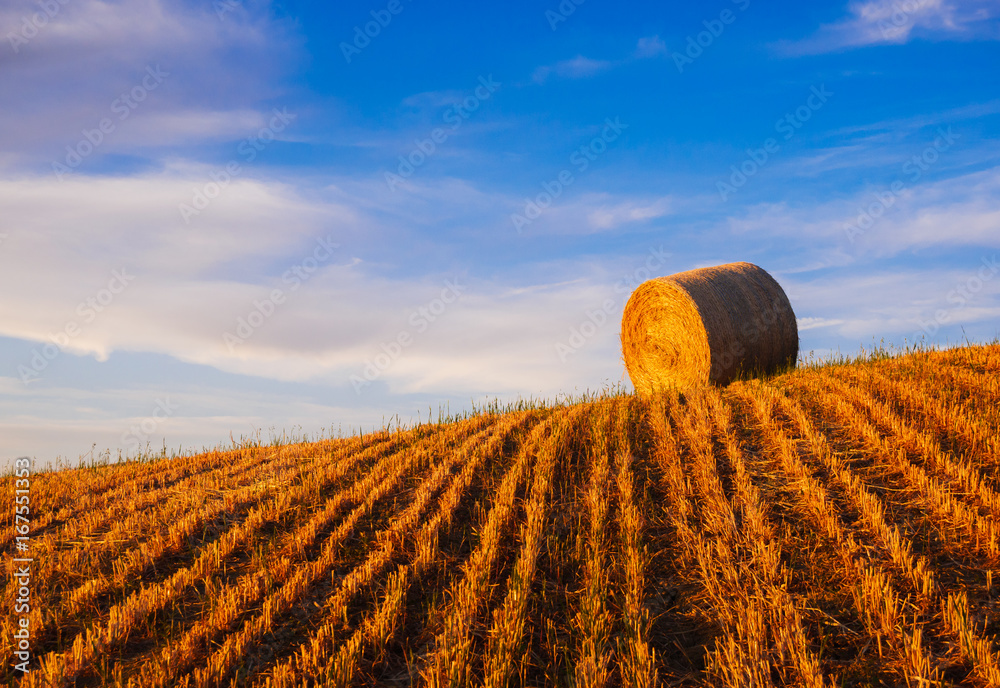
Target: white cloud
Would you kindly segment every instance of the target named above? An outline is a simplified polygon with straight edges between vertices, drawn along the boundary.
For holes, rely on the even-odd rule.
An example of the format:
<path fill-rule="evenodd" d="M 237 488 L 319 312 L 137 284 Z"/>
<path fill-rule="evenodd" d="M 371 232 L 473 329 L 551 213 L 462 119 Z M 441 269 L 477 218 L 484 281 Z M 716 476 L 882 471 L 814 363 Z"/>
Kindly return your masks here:
<path fill-rule="evenodd" d="M 728 218 L 729 227 L 737 235 L 779 237 L 811 247 L 807 255 L 821 258 L 824 265 L 846 265 L 859 257 L 882 258 L 935 246 L 952 248 L 975 246 L 1000 248 L 1000 166 L 939 181 L 928 182 L 902 175 L 903 187 L 894 195 L 890 189 L 891 181 L 870 188 L 849 198 L 807 206 L 792 207 L 786 202 L 755 205 L 741 215 Z M 864 219 L 864 212 L 873 219 L 871 223 Z M 852 227 L 863 230 L 859 235 Z"/>
<path fill-rule="evenodd" d="M 221 336 L 221 314 L 250 303 L 244 299 L 259 292 L 241 288 L 241 281 L 258 282 L 256 270 L 282 260 L 291 265 L 311 248 L 312 237 L 330 234 L 329 224 L 354 222 L 352 212 L 331 202 L 322 206 L 305 202 L 283 186 L 238 178 L 187 226 L 180 218 L 178 204 L 191 202 L 194 186 L 203 187 L 210 178 L 165 174 L 149 177 L 72 179 L 61 183 L 49 178 L 0 182 L 0 202 L 6 210 L 0 226 L 8 236 L 0 253 L 0 288 L 21 297 L 1 302 L 4 335 L 41 341 L 75 321 L 83 331 L 72 338 L 68 350 L 103 355 L 119 348 L 180 354 L 216 328 Z M 114 303 L 95 317 L 86 314 L 86 301 L 107 288 L 116 269 L 134 276 L 123 290 L 116 281 Z M 43 270 L 47 279 L 38 280 L 38 270 Z"/>
<path fill-rule="evenodd" d="M 247 109 L 217 111 L 187 110 L 178 109 L 164 112 L 150 112 L 147 116 L 132 120 L 129 127 L 123 126 L 118 134 L 109 138 L 107 150 L 115 151 L 140 149 L 150 145 L 165 146 L 206 142 L 214 139 L 227 140 L 253 135 L 260 129 L 267 126 L 270 113 Z"/>
<path fill-rule="evenodd" d="M 825 327 L 830 327 L 842 324 L 846 321 L 839 319 L 830 319 L 819 317 L 799 317 L 797 320 L 797 327 L 799 331 L 803 331 L 813 329 Z"/>
<path fill-rule="evenodd" d="M 1000 314 L 1000 273 L 996 273 L 960 300 L 957 289 L 977 276 L 983 267 L 982 257 L 969 259 L 965 264 L 919 270 L 869 266 L 862 270 L 846 270 L 834 271 L 812 279 L 784 277 L 782 283 L 795 311 L 824 314 L 802 318 L 799 325 L 801 331 L 823 328 L 836 328 L 832 334 L 854 341 L 863 342 L 884 337 L 896 345 L 901 344 L 904 337 L 911 343 L 923 335 L 933 341 L 943 332 L 956 332 L 961 325 L 978 327 L 987 332 Z M 945 313 L 946 317 L 933 326 L 937 313 Z M 925 331 L 924 324 L 931 326 Z"/>
<path fill-rule="evenodd" d="M 668 53 L 666 44 L 660 39 L 658 35 L 643 37 L 638 40 L 637 46 L 633 56 L 638 59 L 642 59 L 654 57 L 658 55 L 664 55 Z"/>
<path fill-rule="evenodd" d="M 589 223 L 592 227 L 602 230 L 614 229 L 626 223 L 637 222 L 658 218 L 668 215 L 672 208 L 672 202 L 669 196 L 644 203 L 629 201 L 610 206 L 604 205 L 590 212 L 588 216 Z"/>
<path fill-rule="evenodd" d="M 45 159 L 64 154 L 64 148 L 81 140 L 83 130 L 94 130 L 102 118 L 109 118 L 117 127 L 99 148 L 100 154 L 128 144 L 132 153 L 155 146 L 196 143 L 209 139 L 246 137 L 256 122 L 260 102 L 281 95 L 272 85 L 297 59 L 297 44 L 288 27 L 269 17 L 267 6 L 246 5 L 220 19 L 209 3 L 202 8 L 163 0 L 75 0 L 58 4 L 60 11 L 14 52 L 8 44 L 0 52 L 0 92 L 19 94 L 0 101 L 0 111 L 6 124 L 0 132 L 0 151 Z M 11 27 L 17 36 L 23 18 L 39 12 L 38 4 L 27 0 L 17 0 L 0 8 L 0 26 Z M 122 97 L 137 94 L 126 110 L 121 109 Z M 154 87 L 148 69 L 164 75 Z"/>
<path fill-rule="evenodd" d="M 538 67 L 533 74 L 533 80 L 538 83 L 544 83 L 551 74 L 563 78 L 576 79 L 588 77 L 608 70 L 615 66 L 614 62 L 606 60 L 596 60 L 579 55 L 574 58 L 556 63 L 552 65 Z"/>
<path fill-rule="evenodd" d="M 874 0 L 866 2 L 851 2 L 848 6 L 849 16 L 839 21 L 824 25 L 810 38 L 783 44 L 781 49 L 793 54 L 814 54 L 878 44 L 903 44 L 918 38 L 945 40 L 1000 39 L 1000 26 L 996 23 L 1000 13 L 992 0 Z"/>
<path fill-rule="evenodd" d="M 544 65 L 536 68 L 532 76 L 533 80 L 537 83 L 542 84 L 552 75 L 562 78 L 573 79 L 586 78 L 618 67 L 634 61 L 652 58 L 669 53 L 666 46 L 658 35 L 638 38 L 636 47 L 632 53 L 623 59 L 613 60 L 598 60 L 581 55 L 549 65 Z"/>
<path fill-rule="evenodd" d="M 566 194 L 558 198 L 535 219 L 521 229 L 526 236 L 551 235 L 589 235 L 618 230 L 628 225 L 642 225 L 675 214 L 675 198 L 668 196 L 662 197 L 626 196 L 601 192 L 581 192 L 574 194 Z M 516 199 L 508 199 L 507 215 L 512 211 L 523 214 L 525 207 L 524 197 Z M 505 226 L 513 230 L 509 220 Z"/>
<path fill-rule="evenodd" d="M 469 96 L 469 92 L 456 89 L 448 89 L 450 90 L 432 91 L 427 91 L 414 94 L 408 96 L 402 100 L 402 105 L 416 110 L 436 110 L 451 105 L 459 103 L 465 98 Z"/>
<path fill-rule="evenodd" d="M 838 128 L 829 132 L 830 136 L 853 136 L 859 134 L 864 141 L 892 134 L 898 137 L 904 137 L 923 128 L 936 125 L 956 125 L 961 121 L 978 119 L 1000 112 L 1000 98 L 988 101 L 968 104 L 934 112 L 924 112 L 911 116 L 851 125 Z"/>
<path fill-rule="evenodd" d="M 0 335 L 43 344 L 67 333 L 63 356 L 89 354 L 103 360 L 116 351 L 158 353 L 232 373 L 289 381 L 313 381 L 341 388 L 403 330 L 414 338 L 404 354 L 378 379 L 394 393 L 437 392 L 472 393 L 556 392 L 615 371 L 605 354 L 617 347 L 617 326 L 609 325 L 566 365 L 557 360 L 555 347 L 590 310 L 614 294 L 610 281 L 594 270 L 582 272 L 574 261 L 537 268 L 536 279 L 500 279 L 425 270 L 407 277 L 384 276 L 363 258 L 385 255 L 383 232 L 357 202 L 353 207 L 328 198 L 309 200 L 280 183 L 238 178 L 187 226 L 178 218 L 177 203 L 190 201 L 192 189 L 208 179 L 174 167 L 165 173 L 131 178 L 79 178 L 60 183 L 50 179 L 0 181 L 0 203 L 5 209 L 0 231 L 8 235 L 0 252 L 0 291 L 19 295 L 0 303 Z M 339 243 L 367 228 L 372 237 L 353 246 L 363 256 L 339 249 L 296 286 L 287 271 L 308 265 L 319 236 Z M 459 300 L 423 324 L 411 318 L 421 307 L 435 309 L 446 279 L 456 279 L 468 289 Z M 239 318 L 249 321 L 255 310 L 273 311 L 243 342 L 228 347 L 223 334 L 238 335 Z M 658 213 L 663 201 L 648 205 L 617 203 L 618 212 L 641 216 Z M 282 289 L 283 303 L 273 308 L 266 303 L 274 289 Z M 125 270 L 127 286 L 110 284 L 119 270 Z M 30 356 L 11 365 L 31 367 Z M 537 276 L 549 278 L 542 289 Z M 86 306 L 92 298 L 102 307 Z M 38 280 L 40 265 L 47 278 Z"/>

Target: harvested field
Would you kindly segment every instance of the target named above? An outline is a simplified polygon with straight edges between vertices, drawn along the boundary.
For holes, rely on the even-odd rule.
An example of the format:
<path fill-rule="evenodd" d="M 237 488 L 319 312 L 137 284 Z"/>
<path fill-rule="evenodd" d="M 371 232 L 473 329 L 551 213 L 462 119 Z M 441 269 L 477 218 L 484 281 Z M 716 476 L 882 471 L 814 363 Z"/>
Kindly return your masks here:
<path fill-rule="evenodd" d="M 22 681 L 13 669 L 14 614 L 3 615 L 3 682 L 23 686 L 551 685 L 556 686 L 753 685 L 833 686 L 1000 685 L 998 603 L 992 575 L 1000 566 L 1000 345 L 990 345 L 799 370 L 773 378 L 698 388 L 682 395 L 618 396 L 569 406 L 483 414 L 455 422 L 307 444 L 256 446 L 160 461 L 38 474 L 32 480 L 32 670 Z M 0 543 L 12 551 L 14 477 L 3 477 Z M 14 608 L 13 563 L 7 557 L 2 605 Z"/>

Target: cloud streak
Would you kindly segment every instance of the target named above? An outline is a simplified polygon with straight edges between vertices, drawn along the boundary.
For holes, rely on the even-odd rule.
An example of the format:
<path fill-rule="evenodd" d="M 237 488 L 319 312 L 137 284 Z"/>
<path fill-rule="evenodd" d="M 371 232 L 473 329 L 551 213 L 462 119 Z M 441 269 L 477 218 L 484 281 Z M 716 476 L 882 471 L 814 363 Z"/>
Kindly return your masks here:
<path fill-rule="evenodd" d="M 564 79 L 582 79 L 591 77 L 611 70 L 638 60 L 650 59 L 669 54 L 666 45 L 657 35 L 639 38 L 635 48 L 629 56 L 616 60 L 607 60 L 595 59 L 580 55 L 548 65 L 539 66 L 533 73 L 532 79 L 535 83 L 543 84 L 552 76 Z"/>
<path fill-rule="evenodd" d="M 780 44 L 781 51 L 793 55 L 817 54 L 876 45 L 901 45 L 917 39 L 938 40 L 1000 40 L 1000 25 L 997 20 L 1000 14 L 995 3 L 988 0 L 872 0 L 867 2 L 851 2 L 848 6 L 848 16 L 838 21 L 821 26 L 815 34 L 805 39 Z"/>

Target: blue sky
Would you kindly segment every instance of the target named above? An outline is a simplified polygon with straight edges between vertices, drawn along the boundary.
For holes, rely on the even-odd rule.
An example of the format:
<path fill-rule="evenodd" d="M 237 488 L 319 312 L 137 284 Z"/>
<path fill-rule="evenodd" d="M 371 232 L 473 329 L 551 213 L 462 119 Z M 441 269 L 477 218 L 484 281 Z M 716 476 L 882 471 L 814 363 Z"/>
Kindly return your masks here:
<path fill-rule="evenodd" d="M 985 342 L 1000 334 L 1000 10 L 996 3 L 934 0 L 798 3 L 749 0 L 696 3 L 512 2 L 498 5 L 408 0 L 359 3 L 127 0 L 8 0 L 0 12 L 0 378 L 0 462 L 28 454 L 44 462 L 143 446 L 197 449 L 247 434 L 380 426 L 396 414 L 405 423 L 447 404 L 453 412 L 488 398 L 558 397 L 625 381 L 618 336 L 621 311 L 631 289 L 648 277 L 744 259 L 765 267 L 782 284 L 798 316 L 803 353 L 854 352 L 873 341 Z"/>

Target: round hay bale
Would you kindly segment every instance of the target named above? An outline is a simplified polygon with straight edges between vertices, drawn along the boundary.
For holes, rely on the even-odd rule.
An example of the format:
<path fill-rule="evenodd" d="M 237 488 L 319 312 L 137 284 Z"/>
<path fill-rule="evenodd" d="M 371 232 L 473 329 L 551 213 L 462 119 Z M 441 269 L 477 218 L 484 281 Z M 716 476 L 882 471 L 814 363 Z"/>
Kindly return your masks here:
<path fill-rule="evenodd" d="M 710 382 L 725 385 L 737 377 L 772 372 L 795 363 L 798 353 L 798 335 L 795 315 L 782 288 L 765 270 L 751 263 L 740 262 L 688 271 L 645 281 L 631 294 L 623 313 L 621 338 L 624 361 L 634 387 L 641 395 L 672 387 L 684 389 Z"/>

